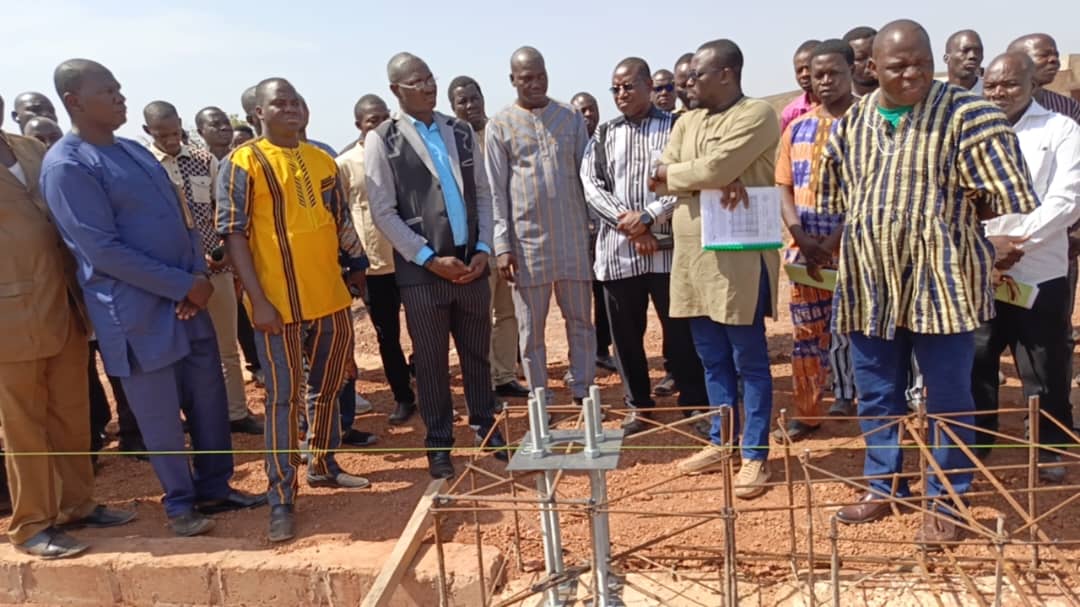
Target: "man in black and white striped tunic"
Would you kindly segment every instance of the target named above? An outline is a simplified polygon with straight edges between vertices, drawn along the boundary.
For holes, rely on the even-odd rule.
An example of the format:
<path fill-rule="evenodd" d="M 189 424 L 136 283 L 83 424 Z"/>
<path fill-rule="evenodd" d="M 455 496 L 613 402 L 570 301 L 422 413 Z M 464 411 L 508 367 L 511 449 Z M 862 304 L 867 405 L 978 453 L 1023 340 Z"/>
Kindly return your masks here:
<path fill-rule="evenodd" d="M 687 320 L 668 318 L 669 282 L 672 259 L 670 215 L 677 200 L 675 196 L 658 197 L 649 191 L 648 183 L 654 157 L 658 159 L 668 141 L 675 116 L 655 107 L 651 102 L 652 82 L 648 65 L 640 58 L 628 58 L 619 63 L 613 74 L 611 91 L 621 116 L 600 126 L 586 149 L 581 174 L 586 200 L 599 222 L 594 268 L 595 274 L 604 287 L 604 300 L 596 305 L 607 305 L 619 370 L 622 376 L 629 406 L 644 410 L 656 406 L 650 394 L 649 367 L 643 342 L 650 296 L 661 320 L 665 342 L 685 344 L 682 348 L 663 348 L 674 358 L 668 362 L 680 392 L 679 403 L 686 405 L 708 404 L 702 366 L 694 350 Z M 623 425 L 629 435 L 651 427 L 641 417 L 651 415 L 643 411 L 628 416 Z"/>

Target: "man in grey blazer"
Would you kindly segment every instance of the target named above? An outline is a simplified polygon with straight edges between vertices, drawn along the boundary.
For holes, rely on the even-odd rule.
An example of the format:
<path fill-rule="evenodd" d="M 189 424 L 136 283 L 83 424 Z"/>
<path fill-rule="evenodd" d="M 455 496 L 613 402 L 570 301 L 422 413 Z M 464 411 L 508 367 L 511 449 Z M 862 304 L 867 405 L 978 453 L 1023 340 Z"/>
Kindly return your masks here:
<path fill-rule="evenodd" d="M 493 234 L 492 207 L 489 186 L 474 131 L 468 123 L 434 111 L 438 88 L 427 64 L 414 55 L 399 52 L 388 63 L 389 88 L 400 103 L 400 111 L 366 136 L 364 145 L 366 181 L 374 224 L 393 245 L 396 276 L 414 349 L 421 416 L 427 428 L 426 444 L 431 475 L 436 478 L 450 478 L 455 474 L 449 452 L 454 443 L 452 401 L 449 384 L 449 335 L 453 335 L 461 366 L 470 426 L 475 430 L 479 441 L 493 430 L 495 405 L 488 356 L 491 328 L 489 287 L 486 278 Z M 506 460 L 505 442 L 496 429 L 486 445 L 496 450 L 496 457 Z"/>

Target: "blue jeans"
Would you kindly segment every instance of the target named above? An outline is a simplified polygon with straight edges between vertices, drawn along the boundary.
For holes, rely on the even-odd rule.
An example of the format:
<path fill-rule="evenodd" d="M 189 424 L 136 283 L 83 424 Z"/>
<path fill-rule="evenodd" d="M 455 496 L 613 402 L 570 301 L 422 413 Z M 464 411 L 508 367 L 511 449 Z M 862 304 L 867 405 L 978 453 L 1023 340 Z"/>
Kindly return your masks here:
<path fill-rule="evenodd" d="M 927 394 L 926 407 L 929 414 L 939 414 L 975 411 L 971 388 L 971 371 L 974 361 L 975 345 L 974 332 L 946 335 L 919 334 L 899 328 L 893 341 L 869 336 L 862 333 L 851 333 L 851 350 L 858 396 L 859 416 L 899 416 L 907 413 L 905 392 L 913 352 L 923 376 Z M 894 425 L 868 435 L 864 474 L 868 476 L 893 474 L 902 471 L 903 454 L 898 442 L 898 427 Z M 930 444 L 935 461 L 945 470 L 971 467 L 969 459 L 942 432 L 940 444 Z M 969 473 L 948 474 L 949 480 L 959 495 L 969 490 L 973 475 Z M 947 495 L 941 480 L 931 472 L 927 478 L 926 495 L 932 497 Z M 892 420 L 861 420 L 862 432 L 867 433 L 889 424 Z M 892 491 L 892 479 L 885 478 L 868 482 L 873 489 L 888 494 Z M 949 427 L 966 445 L 974 441 L 974 431 L 954 426 Z M 973 414 L 947 418 L 971 426 L 974 422 Z M 909 496 L 906 479 L 898 483 L 898 496 Z M 936 434 L 933 421 L 927 435 L 932 442 Z"/>
<path fill-rule="evenodd" d="M 704 368 L 707 394 L 711 408 L 728 406 L 735 417 L 734 424 L 738 427 L 738 380 L 742 379 L 744 386 L 743 404 L 745 419 L 742 429 L 742 459 L 767 460 L 769 444 L 768 432 L 772 414 L 773 391 L 764 321 L 765 315 L 770 312 L 771 297 L 768 274 L 763 263 L 757 305 L 752 325 L 734 325 L 717 323 L 707 317 L 690 318 L 690 325 L 695 347 Z M 717 415 L 712 418 L 710 437 L 713 444 L 722 444 L 721 416 Z"/>

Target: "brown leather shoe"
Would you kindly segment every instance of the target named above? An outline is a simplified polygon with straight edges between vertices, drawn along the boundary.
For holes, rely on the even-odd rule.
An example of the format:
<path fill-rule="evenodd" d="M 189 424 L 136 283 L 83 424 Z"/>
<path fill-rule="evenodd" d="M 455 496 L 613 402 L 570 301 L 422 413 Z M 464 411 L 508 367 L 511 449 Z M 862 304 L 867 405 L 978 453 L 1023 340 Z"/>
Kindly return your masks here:
<path fill-rule="evenodd" d="M 872 522 L 887 516 L 892 512 L 888 501 L 868 492 L 863 495 L 856 504 L 845 506 L 838 511 L 836 516 L 841 523 L 850 524 L 862 524 Z"/>
<path fill-rule="evenodd" d="M 945 516 L 924 515 L 922 526 L 916 535 L 916 542 L 922 545 L 929 551 L 937 551 L 943 548 L 942 544 L 956 541 L 959 537 L 959 531 L 955 523 Z"/>

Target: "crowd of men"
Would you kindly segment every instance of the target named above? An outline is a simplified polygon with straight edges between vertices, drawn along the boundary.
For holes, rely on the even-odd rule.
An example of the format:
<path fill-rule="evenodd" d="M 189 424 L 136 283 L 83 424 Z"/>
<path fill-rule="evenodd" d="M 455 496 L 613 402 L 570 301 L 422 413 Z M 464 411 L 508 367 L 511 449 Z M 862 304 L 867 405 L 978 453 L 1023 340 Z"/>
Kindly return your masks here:
<path fill-rule="evenodd" d="M 371 409 L 355 392 L 353 300 L 364 299 L 394 402 L 388 423 L 405 424 L 419 411 L 431 476 L 453 478 L 454 410 L 450 386 L 450 337 L 458 354 L 467 415 L 476 443 L 506 461 L 506 441 L 495 424 L 496 397 L 524 398 L 549 385 L 545 332 L 552 295 L 565 321 L 570 367 L 564 379 L 575 402 L 583 401 L 599 367 L 619 372 L 631 413 L 621 423 L 627 436 L 654 427 L 655 397 L 676 395 L 687 413 L 729 406 L 738 420 L 732 433 L 715 417 L 702 431 L 711 445 L 676 464 L 681 473 L 715 470 L 725 446 L 741 446 L 735 495 L 748 500 L 766 492 L 774 390 L 764 320 L 776 316 L 781 257 L 820 279 L 823 268 L 837 271 L 835 292 L 791 282 L 793 417 L 778 436 L 805 439 L 830 415 L 862 417 L 870 491 L 837 515 L 844 524 L 868 523 L 891 513 L 888 496 L 908 496 L 906 483 L 892 484 L 903 463 L 896 427 L 885 418 L 905 413 L 912 398 L 958 422 L 939 434 L 933 453 L 949 482 L 933 474 L 924 488 L 939 515 L 927 515 L 917 537 L 930 547 L 956 539 L 972 476 L 965 443 L 987 458 L 995 435 L 1000 355 L 1011 349 L 1026 394 L 1041 396 L 1040 438 L 1050 446 L 1069 443 L 1073 300 L 1078 250 L 1069 229 L 1080 220 L 1080 103 L 1045 89 L 1060 67 L 1056 43 L 1044 33 L 1020 37 L 983 69 L 983 45 L 976 31 L 958 31 L 945 44 L 948 82 L 936 82 L 930 39 L 920 24 L 905 20 L 798 45 L 792 63 L 802 93 L 780 113 L 742 92 L 743 54 L 732 40 L 710 41 L 656 72 L 635 56 L 616 64 L 609 87 L 620 116 L 601 124 L 596 98 L 583 91 L 564 103 L 550 99 L 544 57 L 531 46 L 513 52 L 509 72 L 517 100 L 488 118 L 480 83 L 464 75 L 446 90 L 453 116 L 436 111 L 439 87 L 423 58 L 399 52 L 386 65 L 396 111 L 375 93 L 361 96 L 353 109 L 358 139 L 340 154 L 307 136 L 308 104 L 288 80 L 270 77 L 243 91 L 241 102 L 249 127 L 234 126 L 218 106 L 198 111 L 193 138 L 172 103 L 154 100 L 142 112 L 149 146 L 114 135 L 128 118 L 120 84 L 105 66 L 80 58 L 57 66 L 54 86 L 73 128 L 62 134 L 52 102 L 37 92 L 17 96 L 11 114 L 24 135 L 0 134 L 0 327 L 0 410 L 12 511 L 8 535 L 18 550 L 48 559 L 76 555 L 88 547 L 65 531 L 73 526 L 122 526 L 135 516 L 94 502 L 91 451 L 102 447 L 110 412 L 94 357 L 99 353 L 117 403 L 120 449 L 146 455 L 163 489 L 168 524 L 180 537 L 207 533 L 214 513 L 270 504 L 269 540 L 293 538 L 300 466 L 310 487 L 364 488 L 370 481 L 339 466 L 336 449 L 374 444 L 378 437 L 353 427 L 356 414 Z M 790 243 L 781 250 L 703 248 L 701 193 L 715 190 L 729 211 L 749 202 L 748 188 L 777 186 Z M 264 436 L 268 491 L 254 496 L 231 488 L 233 431 Z M 664 379 L 651 386 L 645 338 L 650 300 L 662 327 Z M 1001 282 L 1036 285 L 1039 293 L 1031 309 L 993 299 Z M 247 410 L 241 352 L 249 374 L 266 389 L 265 422 Z M 1040 478 L 1061 482 L 1060 452 L 1044 449 Z M 413 349 L 408 358 L 401 345 L 401 309 Z"/>

